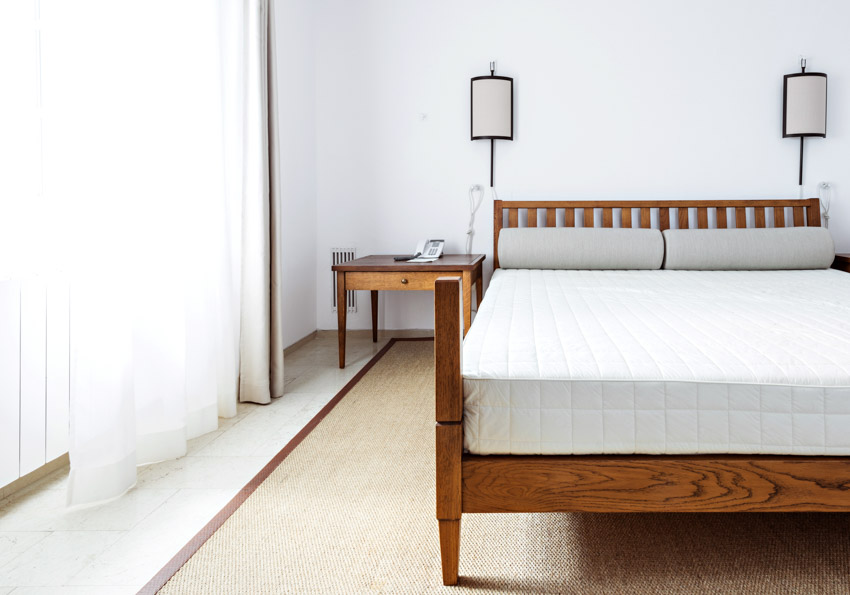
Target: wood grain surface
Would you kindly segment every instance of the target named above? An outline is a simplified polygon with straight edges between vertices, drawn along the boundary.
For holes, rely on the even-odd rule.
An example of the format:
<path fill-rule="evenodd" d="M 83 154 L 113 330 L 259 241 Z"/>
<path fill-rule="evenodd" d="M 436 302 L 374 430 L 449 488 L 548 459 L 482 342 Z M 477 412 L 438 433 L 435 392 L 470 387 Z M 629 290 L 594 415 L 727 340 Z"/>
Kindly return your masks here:
<path fill-rule="evenodd" d="M 711 512 L 850 511 L 850 457 L 803 457 L 716 455 L 683 456 L 661 455 L 630 456 L 483 456 L 465 455 L 463 461 L 463 512 Z"/>
<path fill-rule="evenodd" d="M 459 422 L 462 418 L 463 399 L 460 357 L 461 353 L 461 279 L 457 277 L 441 277 L 435 281 L 435 378 L 436 400 L 436 422 Z"/>
<path fill-rule="evenodd" d="M 394 255 L 371 255 L 331 266 L 333 271 L 358 272 L 386 272 L 390 271 L 401 272 L 444 271 L 448 272 L 460 270 L 473 270 L 485 260 L 485 255 L 481 254 L 466 255 L 462 254 L 444 254 L 437 261 L 424 263 L 412 263 L 394 260 Z"/>
<path fill-rule="evenodd" d="M 435 466 L 436 482 L 436 515 L 439 526 L 441 560 L 443 585 L 455 585 L 458 579 L 460 536 L 460 520 L 462 512 L 462 473 L 463 427 L 461 423 L 463 412 L 463 393 L 460 363 L 461 347 L 461 280 L 455 277 L 442 277 L 435 282 L 435 350 L 436 366 L 435 370 L 436 386 L 436 462 Z"/>
<path fill-rule="evenodd" d="M 677 209 L 678 217 L 678 229 L 689 229 L 689 209 L 686 207 L 680 207 Z"/>
<path fill-rule="evenodd" d="M 443 585 L 457 585 L 459 569 L 460 529 L 461 522 L 459 518 L 456 520 L 439 520 L 439 529 L 442 571 Z"/>
<path fill-rule="evenodd" d="M 461 515 L 461 456 L 463 444 L 462 424 L 454 422 L 436 424 L 436 492 L 437 496 L 436 505 L 436 519 L 459 519 Z"/>
<path fill-rule="evenodd" d="M 659 229 L 662 231 L 670 229 L 670 209 L 666 208 L 661 208 L 663 209 L 659 209 Z"/>
<path fill-rule="evenodd" d="M 433 290 L 435 281 L 446 273 L 443 272 L 346 272 L 345 290 Z"/>

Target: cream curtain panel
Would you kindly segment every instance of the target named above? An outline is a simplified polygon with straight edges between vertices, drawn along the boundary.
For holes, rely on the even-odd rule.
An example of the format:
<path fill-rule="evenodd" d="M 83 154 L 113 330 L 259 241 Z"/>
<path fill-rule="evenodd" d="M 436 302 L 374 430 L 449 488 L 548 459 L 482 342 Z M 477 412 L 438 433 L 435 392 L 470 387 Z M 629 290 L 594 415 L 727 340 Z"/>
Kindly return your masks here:
<path fill-rule="evenodd" d="M 234 128 L 242 127 L 242 152 L 227 169 L 242 168 L 242 290 L 239 397 L 241 401 L 264 403 L 283 395 L 283 352 L 281 318 L 280 205 L 275 75 L 274 60 L 275 54 L 271 0 L 247 0 L 243 6 L 240 1 L 241 14 L 233 14 L 225 27 L 225 47 L 241 47 L 242 63 L 226 72 L 225 87 L 241 92 L 242 110 L 228 110 L 227 116 L 243 116 L 232 124 Z M 233 26 L 240 18 L 244 19 L 241 26 Z"/>
<path fill-rule="evenodd" d="M 115 4 L 104 0 L 81 0 L 77 2 L 42 4 L 45 61 L 44 92 L 58 107 L 50 115 L 53 126 L 45 140 L 45 150 L 65 158 L 46 167 L 46 177 L 55 176 L 55 191 L 67 194 L 67 242 L 56 250 L 65 254 L 71 283 L 71 471 L 68 500 L 72 507 L 116 498 L 135 484 L 137 465 L 184 456 L 188 440 L 217 428 L 218 417 L 235 416 L 237 400 L 266 403 L 283 393 L 283 350 L 281 337 L 280 242 L 272 21 L 270 0 L 173 1 L 161 0 Z"/>

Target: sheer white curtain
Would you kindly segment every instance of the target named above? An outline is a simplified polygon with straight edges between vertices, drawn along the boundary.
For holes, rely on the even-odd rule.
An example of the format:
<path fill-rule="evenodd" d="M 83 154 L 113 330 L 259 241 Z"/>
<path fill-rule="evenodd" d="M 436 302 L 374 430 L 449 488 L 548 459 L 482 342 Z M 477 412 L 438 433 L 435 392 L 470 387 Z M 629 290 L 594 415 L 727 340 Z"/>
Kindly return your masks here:
<path fill-rule="evenodd" d="M 62 198 L 53 215 L 62 229 L 53 247 L 71 278 L 71 471 L 68 499 L 73 506 L 115 498 L 134 485 L 137 465 L 184 455 L 187 440 L 216 428 L 218 417 L 235 415 L 237 397 L 262 403 L 282 394 L 282 347 L 280 343 L 276 204 L 270 123 L 267 51 L 269 40 L 268 0 L 172 1 L 42 0 L 46 173 L 52 185 L 45 193 Z"/>

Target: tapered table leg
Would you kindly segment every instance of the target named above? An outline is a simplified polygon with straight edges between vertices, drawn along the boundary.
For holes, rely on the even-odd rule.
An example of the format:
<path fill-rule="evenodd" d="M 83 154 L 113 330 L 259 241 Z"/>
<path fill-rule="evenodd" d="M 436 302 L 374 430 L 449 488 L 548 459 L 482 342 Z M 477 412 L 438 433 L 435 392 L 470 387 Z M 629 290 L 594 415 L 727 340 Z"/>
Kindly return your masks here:
<path fill-rule="evenodd" d="M 338 325 L 339 359 L 339 369 L 345 368 L 345 352 L 346 330 L 346 325 L 347 303 L 345 289 L 345 273 L 341 271 L 337 273 L 337 303 Z"/>
<path fill-rule="evenodd" d="M 371 302 L 372 324 L 372 336 L 373 342 L 377 342 L 378 338 L 378 291 L 372 289 L 371 294 Z"/>

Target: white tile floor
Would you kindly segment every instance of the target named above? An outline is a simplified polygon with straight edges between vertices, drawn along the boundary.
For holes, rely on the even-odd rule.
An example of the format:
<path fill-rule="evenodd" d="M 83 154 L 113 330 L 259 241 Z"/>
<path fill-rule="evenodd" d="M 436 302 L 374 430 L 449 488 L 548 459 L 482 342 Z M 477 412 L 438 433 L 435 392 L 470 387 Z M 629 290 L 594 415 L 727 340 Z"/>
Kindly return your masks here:
<path fill-rule="evenodd" d="M 285 357 L 285 395 L 268 406 L 240 404 L 236 418 L 220 419 L 219 430 L 191 441 L 187 457 L 139 468 L 137 486 L 119 500 L 97 507 L 69 512 L 64 509 L 67 470 L 58 471 L 0 502 L 0 595 L 51 594 L 121 595 L 135 593 L 179 551 L 388 341 L 386 337 L 373 344 L 365 332 L 349 333 L 346 369 L 338 369 L 337 334 L 325 332 Z"/>

